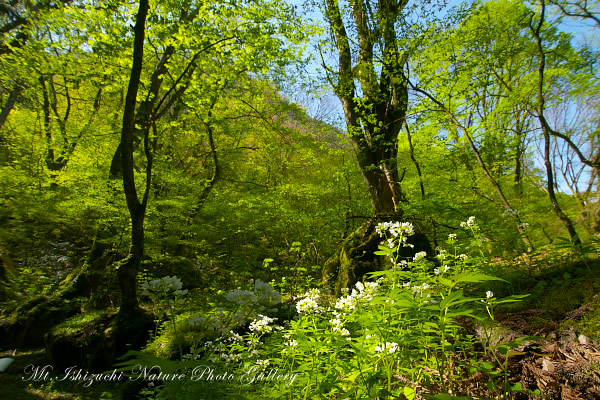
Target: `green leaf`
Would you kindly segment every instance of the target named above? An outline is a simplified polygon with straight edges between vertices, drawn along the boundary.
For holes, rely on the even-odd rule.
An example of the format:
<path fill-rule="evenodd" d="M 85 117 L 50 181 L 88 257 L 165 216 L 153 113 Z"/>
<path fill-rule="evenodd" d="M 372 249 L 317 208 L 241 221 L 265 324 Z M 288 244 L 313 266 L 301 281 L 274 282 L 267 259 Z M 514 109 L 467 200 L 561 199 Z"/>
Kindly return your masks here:
<path fill-rule="evenodd" d="M 520 383 L 519 381 L 509 388 L 511 392 L 519 391 L 523 391 L 524 389 Z"/>
<path fill-rule="evenodd" d="M 487 281 L 502 281 L 507 282 L 506 280 L 496 277 L 484 274 L 478 273 L 474 273 L 468 272 L 470 273 L 463 273 L 455 275 L 454 279 L 456 283 L 461 282 L 477 283 Z"/>
<path fill-rule="evenodd" d="M 403 393 L 405 397 L 409 400 L 414 400 L 414 399 L 416 396 L 416 389 L 413 388 L 408 386 L 405 386 L 403 390 Z"/>

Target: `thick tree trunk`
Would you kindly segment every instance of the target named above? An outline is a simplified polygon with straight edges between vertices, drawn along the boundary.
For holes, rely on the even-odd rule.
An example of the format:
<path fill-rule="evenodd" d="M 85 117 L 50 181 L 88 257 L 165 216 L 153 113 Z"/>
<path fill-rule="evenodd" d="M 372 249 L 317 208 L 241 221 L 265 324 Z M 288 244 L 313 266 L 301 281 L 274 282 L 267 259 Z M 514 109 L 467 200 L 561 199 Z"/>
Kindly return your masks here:
<path fill-rule="evenodd" d="M 405 122 L 408 103 L 407 83 L 403 76 L 405 55 L 400 52 L 396 38 L 395 24 L 399 21 L 406 1 L 380 1 L 378 5 L 379 11 L 371 16 L 368 10 L 370 6 L 364 1 L 353 2 L 352 15 L 358 41 L 358 46 L 353 57 L 348 35 L 340 6 L 336 0 L 326 0 L 326 18 L 330 25 L 338 55 L 339 69 L 337 73 L 330 75 L 330 81 L 336 94 L 342 103 L 348 132 L 354 144 L 358 163 L 364 180 L 368 186 L 374 215 L 396 213 L 401 212 L 400 203 L 406 200 L 400 187 L 397 165 L 398 134 Z M 374 52 L 379 45 L 384 62 L 380 72 L 375 67 L 378 57 Z M 359 81 L 362 97 L 357 96 L 357 85 Z M 372 30 L 372 26 L 378 26 L 378 37 Z"/>
<path fill-rule="evenodd" d="M 322 279 L 325 284 L 330 286 L 334 293 L 339 294 L 343 288 L 350 288 L 357 282 L 363 279 L 368 273 L 380 270 L 386 266 L 390 268 L 389 261 L 374 254 L 382 240 L 375 228 L 380 219 L 371 219 L 361 226 L 342 242 L 334 254 L 326 262 L 322 271 Z M 417 233 L 407 239 L 414 247 L 408 247 L 402 248 L 399 255 L 404 258 L 411 258 L 418 252 L 425 251 L 429 256 L 434 254 L 429 239 L 422 233 Z M 384 220 L 393 221 L 387 218 Z"/>
<path fill-rule="evenodd" d="M 126 313 L 130 313 L 134 311 L 138 308 L 137 285 L 137 273 L 141 264 L 142 259 L 144 255 L 144 217 L 145 211 L 141 207 L 131 214 L 132 224 L 132 241 L 129 256 L 120 267 L 117 272 L 118 281 L 121 294 L 120 312 Z"/>
<path fill-rule="evenodd" d="M 367 0 L 352 1 L 350 9 L 346 9 L 336 0 L 325 0 L 325 18 L 331 27 L 332 41 L 336 47 L 338 58 L 338 71 L 334 72 L 326 66 L 329 81 L 343 106 L 348 134 L 352 140 L 363 179 L 368 187 L 374 219 L 361 227 L 342 242 L 335 254 L 327 261 L 323 271 L 323 279 L 327 281 L 336 280 L 335 290 L 350 286 L 367 272 L 380 268 L 381 260 L 373 254 L 380 240 L 374 229 L 375 221 L 379 218 L 398 220 L 402 215 L 402 203 L 407 201 L 401 189 L 398 168 L 398 136 L 405 123 L 408 104 L 408 92 L 406 74 L 407 53 L 403 52 L 396 36 L 397 23 L 401 23 L 407 0 L 381 0 L 375 3 Z M 354 29 L 349 38 L 346 27 Z"/>
<path fill-rule="evenodd" d="M 1 130 L 5 123 L 11 111 L 14 107 L 16 103 L 19 94 L 20 88 L 17 84 L 13 90 L 10 93 L 4 105 L 0 114 L 0 163 L 7 163 L 10 159 L 10 153 L 7 141 L 1 134 Z"/>
<path fill-rule="evenodd" d="M 15 88 L 10 93 L 4 105 L 0 114 L 0 129 L 2 128 L 8 117 L 11 111 L 14 107 L 16 103 L 20 90 L 18 83 Z"/>

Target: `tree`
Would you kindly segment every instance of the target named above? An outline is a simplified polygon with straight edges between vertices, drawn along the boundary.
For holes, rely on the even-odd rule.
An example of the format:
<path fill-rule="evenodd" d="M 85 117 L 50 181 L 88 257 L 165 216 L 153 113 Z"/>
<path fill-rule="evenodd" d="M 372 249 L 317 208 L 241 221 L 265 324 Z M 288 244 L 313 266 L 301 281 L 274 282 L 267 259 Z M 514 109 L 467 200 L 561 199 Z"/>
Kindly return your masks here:
<path fill-rule="evenodd" d="M 574 225 L 571 220 L 563 211 L 558 201 L 555 191 L 555 180 L 551 157 L 551 142 L 550 138 L 553 131 L 555 135 L 565 137 L 554 131 L 550 126 L 545 116 L 546 104 L 545 82 L 547 73 L 547 51 L 545 48 L 542 37 L 542 29 L 545 23 L 545 19 L 546 5 L 545 0 L 539 0 L 540 9 L 538 15 L 531 18 L 529 26 L 530 31 L 535 41 L 539 59 L 536 90 L 537 102 L 535 111 L 543 136 L 544 153 L 543 157 L 547 180 L 547 193 L 555 213 L 563 223 L 569 234 L 572 242 L 577 245 L 581 244 L 581 240 L 577 233 Z M 598 168 L 598 163 L 599 159 L 596 160 L 596 168 Z M 537 22 L 534 21 L 537 16 Z"/>
<path fill-rule="evenodd" d="M 413 58 L 413 74 L 417 77 L 409 85 L 424 101 L 414 109 L 425 112 L 432 118 L 445 114 L 451 126 L 446 133 L 448 141 L 454 141 L 458 147 L 463 143 L 470 149 L 493 194 L 478 188 L 474 182 L 472 188 L 479 195 L 497 204 L 514 222 L 515 229 L 528 251 L 533 251 L 533 246 L 525 230 L 522 217 L 514 206 L 501 182 L 504 175 L 513 173 L 517 191 L 520 185 L 523 142 L 527 127 L 527 107 L 518 101 L 523 100 L 519 85 L 524 76 L 528 74 L 528 61 L 521 55 L 527 51 L 527 45 L 519 35 L 519 20 L 524 14 L 524 9 L 514 2 L 490 2 L 472 10 L 466 10 L 456 27 L 450 27 L 440 34 L 423 42 L 421 55 Z M 510 153 L 514 153 L 514 172 L 511 167 Z"/>
<path fill-rule="evenodd" d="M 570 17 L 583 20 L 590 20 L 598 27 L 600 27 L 600 19 L 598 15 L 600 4 L 597 0 L 571 0 L 573 1 L 565 0 L 549 0 L 549 4 L 557 6 L 563 14 Z"/>
<path fill-rule="evenodd" d="M 131 72 L 126 96 L 121 135 L 120 149 L 123 174 L 123 184 L 126 201 L 131 220 L 131 247 L 129 256 L 125 263 L 118 269 L 118 277 L 121 294 L 121 301 L 119 313 L 127 315 L 136 310 L 138 306 L 136 288 L 137 271 L 144 253 L 144 219 L 150 191 L 152 172 L 152 152 L 149 135 L 150 127 L 142 125 L 144 132 L 144 150 L 147 158 L 146 173 L 146 182 L 142 200 L 139 199 L 135 182 L 133 153 L 134 153 L 133 141 L 136 119 L 136 101 L 141 78 L 146 27 L 146 22 L 149 6 L 148 0 L 140 0 L 134 28 L 134 43 Z M 148 121 L 140 121 L 147 124 Z"/>
<path fill-rule="evenodd" d="M 338 251 L 324 265 L 323 276 L 326 281 L 337 276 L 336 290 L 351 285 L 363 274 L 377 268 L 379 260 L 369 256 L 377 247 L 379 239 L 374 227 L 376 218 L 399 218 L 404 214 L 402 204 L 407 202 L 407 197 L 402 189 L 398 165 L 398 136 L 405 125 L 409 103 L 408 92 L 408 63 L 415 46 L 423 32 L 422 26 L 427 18 L 426 11 L 432 3 L 408 6 L 408 0 L 350 0 L 347 4 L 336 0 L 325 0 L 321 5 L 331 38 L 332 48 L 328 48 L 323 40 L 320 49 L 323 68 L 326 72 L 326 79 L 343 105 L 347 132 L 353 143 L 358 164 L 365 182 L 369 190 L 373 219 L 368 221 L 342 243 Z M 414 239 L 417 245 L 415 250 L 432 252 L 427 238 L 420 232 Z M 329 66 L 325 59 L 331 51 L 337 59 L 337 70 Z M 422 18 L 417 22 L 409 22 L 412 18 Z"/>
<path fill-rule="evenodd" d="M 373 215 L 401 213 L 401 203 L 407 200 L 401 189 L 397 160 L 398 136 L 405 122 L 408 105 L 408 95 L 405 66 L 409 53 L 397 36 L 397 28 L 404 14 L 408 0 L 396 1 L 387 0 L 378 2 L 355 0 L 348 2 L 352 23 L 345 22 L 345 7 L 336 0 L 326 0 L 324 4 L 324 14 L 330 30 L 338 60 L 337 72 L 327 65 L 324 58 L 322 64 L 327 72 L 327 79 L 343 106 L 347 130 L 354 144 L 358 163 L 371 195 Z M 352 46 L 355 39 L 359 46 Z"/>
<path fill-rule="evenodd" d="M 584 129 L 587 133 L 577 135 L 577 130 L 569 129 L 564 125 L 562 130 L 557 127 L 552 128 L 546 119 L 546 129 L 548 133 L 568 145 L 568 149 L 574 153 L 582 165 L 591 169 L 590 178 L 588 185 L 590 188 L 596 181 L 596 198 L 592 230 L 595 235 L 600 235 L 600 152 L 597 144 L 600 133 L 600 124 L 597 118 L 592 118 L 591 122 L 596 127 Z M 590 49 L 583 47 L 581 56 L 586 62 L 582 65 L 571 68 L 570 76 L 572 83 L 568 94 L 570 98 L 575 98 L 577 103 L 588 101 L 596 104 L 595 108 L 597 109 L 597 94 L 598 80 L 594 70 L 598 63 L 597 49 Z M 545 12 L 546 4 L 556 6 L 564 16 L 577 20 L 584 21 L 584 23 L 591 22 L 596 29 L 600 27 L 600 19 L 597 15 L 600 11 L 600 3 L 596 0 L 549 0 L 548 3 L 540 2 L 541 11 Z M 541 39 L 539 51 L 541 55 L 545 56 L 543 38 L 535 35 L 536 29 L 532 27 L 532 33 L 536 40 Z M 573 165 L 570 160 L 562 165 Z M 540 73 L 540 79 L 543 80 L 543 73 Z M 545 23 L 540 19 L 539 24 Z"/>
<path fill-rule="evenodd" d="M 243 4 L 234 2 L 230 5 L 245 6 L 241 8 L 229 7 L 222 3 L 170 2 L 161 4 L 150 14 L 148 0 L 140 1 L 134 29 L 133 61 L 123 116 L 121 139 L 111 166 L 112 177 L 121 175 L 127 205 L 131 219 L 131 246 L 128 258 L 117 270 L 122 299 L 119 311 L 126 314 L 137 309 L 136 278 L 138 269 L 144 255 L 144 221 L 152 184 L 154 156 L 159 138 L 157 126 L 163 117 L 169 117 L 169 110 L 180 109 L 172 114 L 175 118 L 183 110 L 194 112 L 193 101 L 184 97 L 189 88 L 195 85 L 203 78 L 205 63 L 213 57 L 225 57 L 235 64 L 244 63 L 248 72 L 257 73 L 264 71 L 272 64 L 283 65 L 292 61 L 296 53 L 295 45 L 304 38 L 302 33 L 292 33 L 287 25 L 294 24 L 293 9 L 270 2 L 258 5 L 251 1 Z M 139 197 L 136 185 L 134 152 L 137 143 L 142 143 L 145 160 L 140 160 L 145 170 L 143 195 Z M 147 29 L 157 36 L 148 39 L 154 50 L 157 61 L 147 62 L 144 56 L 145 34 Z M 210 106 L 207 115 L 197 115 L 204 120 L 211 139 Z M 140 103 L 138 89 L 143 81 L 146 89 Z M 150 65 L 149 78 L 143 75 L 145 64 Z M 146 29 L 146 15 L 151 16 L 153 23 Z M 174 8 L 182 11 L 177 16 L 171 12 Z M 283 46 L 281 37 L 287 39 L 289 44 Z M 217 98 L 208 96 L 213 106 Z M 278 16 L 279 22 L 276 28 L 273 24 Z M 218 161 L 214 166 L 218 174 Z M 212 154 L 216 155 L 213 143 Z"/>

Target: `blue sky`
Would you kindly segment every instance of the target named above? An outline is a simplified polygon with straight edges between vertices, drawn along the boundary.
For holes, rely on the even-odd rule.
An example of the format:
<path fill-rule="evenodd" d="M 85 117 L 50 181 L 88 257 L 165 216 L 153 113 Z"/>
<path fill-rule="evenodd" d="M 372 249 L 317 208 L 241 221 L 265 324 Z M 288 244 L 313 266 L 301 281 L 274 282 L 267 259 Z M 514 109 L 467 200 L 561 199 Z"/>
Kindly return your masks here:
<path fill-rule="evenodd" d="M 322 119 L 342 129 L 346 128 L 345 126 L 341 104 L 337 98 L 329 88 L 323 83 L 319 90 L 319 96 L 307 90 L 301 89 L 301 86 L 296 86 L 290 91 L 287 94 L 292 101 L 305 105 L 309 114 L 315 118 Z M 575 44 L 590 43 L 596 45 L 600 42 L 598 35 L 600 28 L 588 22 L 575 20 L 572 18 L 564 18 L 563 22 L 560 26 L 563 31 L 573 34 Z M 322 70 L 319 58 L 313 58 L 311 62 L 303 73 L 300 80 L 310 80 L 309 78 L 315 79 L 322 75 Z M 308 16 L 314 20 L 319 21 L 323 26 L 325 24 L 318 9 L 309 9 Z M 552 9 L 547 9 L 549 19 L 558 15 L 558 9 Z M 456 6 L 464 2 L 459 0 L 448 0 L 448 7 Z M 559 175 L 557 178 L 562 191 L 568 191 Z M 315 55 L 314 50 L 316 39 L 309 45 L 308 51 Z M 290 0 L 290 3 L 296 5 L 301 9 L 302 0 Z M 536 164 L 541 167 L 538 154 L 538 160 Z M 472 0 L 468 0 L 467 3 L 472 3 Z"/>

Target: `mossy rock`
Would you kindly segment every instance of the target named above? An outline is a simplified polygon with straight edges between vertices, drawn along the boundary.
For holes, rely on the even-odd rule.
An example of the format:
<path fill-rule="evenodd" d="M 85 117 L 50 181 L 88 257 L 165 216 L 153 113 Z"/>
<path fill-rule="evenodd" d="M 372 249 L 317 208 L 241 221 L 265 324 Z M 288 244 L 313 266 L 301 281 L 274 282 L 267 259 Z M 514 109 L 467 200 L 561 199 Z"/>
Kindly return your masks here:
<path fill-rule="evenodd" d="M 146 344 L 153 326 L 153 318 L 140 310 L 133 315 L 120 315 L 113 309 L 112 311 L 99 311 L 83 314 L 65 321 L 50 331 L 46 336 L 46 344 L 47 352 L 54 366 L 64 368 L 75 365 L 89 371 L 98 372 L 110 369 L 118 357 L 133 349 L 140 349 Z"/>
<path fill-rule="evenodd" d="M 73 302 L 66 302 L 58 298 L 39 297 L 29 301 L 15 310 L 15 312 L 11 318 L 4 320 L 0 323 L 0 346 L 7 348 L 32 347 L 44 346 L 44 336 L 50 329 L 64 320 L 80 312 L 80 304 Z"/>
<path fill-rule="evenodd" d="M 331 286 L 335 294 L 339 294 L 342 288 L 350 288 L 368 273 L 378 271 L 390 266 L 390 261 L 375 254 L 382 240 L 375 228 L 378 221 L 371 220 L 360 227 L 340 244 L 336 252 L 326 262 L 323 268 L 322 275 L 323 282 Z M 407 240 L 415 247 L 405 247 L 401 249 L 399 256 L 404 259 L 414 256 L 417 252 L 424 251 L 428 254 L 434 254 L 429 241 L 423 233 L 418 232 Z"/>
<path fill-rule="evenodd" d="M 69 274 L 64 280 L 60 282 L 59 286 L 59 290 L 61 293 L 60 297 L 66 300 L 70 300 L 79 297 L 89 297 L 91 290 L 90 282 L 86 275 L 82 272 L 81 268 L 79 268 Z"/>
<path fill-rule="evenodd" d="M 184 257 L 174 256 L 154 262 L 144 262 L 144 265 L 153 276 L 157 278 L 161 278 L 167 276 L 177 276 L 182 282 L 185 289 L 190 289 L 202 286 L 202 278 L 199 267 L 188 259 Z"/>

